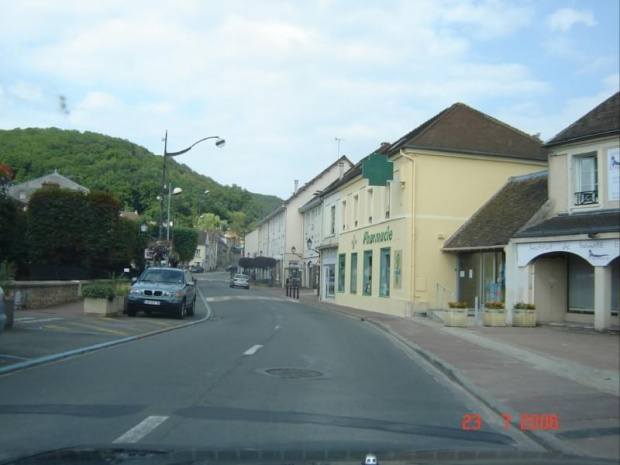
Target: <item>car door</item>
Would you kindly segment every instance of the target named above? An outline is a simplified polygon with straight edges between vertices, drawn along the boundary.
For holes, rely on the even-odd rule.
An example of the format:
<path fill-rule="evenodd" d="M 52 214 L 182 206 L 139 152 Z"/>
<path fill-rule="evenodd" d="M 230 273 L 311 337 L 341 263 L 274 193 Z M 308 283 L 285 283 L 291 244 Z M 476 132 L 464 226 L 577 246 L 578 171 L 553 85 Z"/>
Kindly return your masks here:
<path fill-rule="evenodd" d="M 186 284 L 186 300 L 188 304 L 194 300 L 196 293 L 196 283 L 193 278 L 192 274 L 186 270 L 185 274 Z"/>

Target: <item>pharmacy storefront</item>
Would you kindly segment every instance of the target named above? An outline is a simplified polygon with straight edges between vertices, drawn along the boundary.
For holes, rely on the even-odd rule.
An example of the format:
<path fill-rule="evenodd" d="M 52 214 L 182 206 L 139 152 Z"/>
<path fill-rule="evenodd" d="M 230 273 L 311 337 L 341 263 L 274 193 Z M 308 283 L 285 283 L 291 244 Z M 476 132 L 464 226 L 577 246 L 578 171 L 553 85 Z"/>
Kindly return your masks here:
<path fill-rule="evenodd" d="M 410 300 L 404 272 L 408 257 L 406 219 L 400 219 L 341 234 L 340 237 L 335 269 L 335 299 L 337 304 L 397 315 L 404 315 L 407 304 Z"/>

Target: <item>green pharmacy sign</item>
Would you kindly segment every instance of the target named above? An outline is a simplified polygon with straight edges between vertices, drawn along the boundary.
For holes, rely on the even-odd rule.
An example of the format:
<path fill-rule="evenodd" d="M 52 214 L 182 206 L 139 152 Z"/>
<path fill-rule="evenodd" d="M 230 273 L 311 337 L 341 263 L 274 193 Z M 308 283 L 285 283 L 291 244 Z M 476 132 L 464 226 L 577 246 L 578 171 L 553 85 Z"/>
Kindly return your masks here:
<path fill-rule="evenodd" d="M 362 177 L 368 179 L 371 186 L 386 186 L 388 181 L 393 180 L 393 162 L 388 161 L 387 155 L 372 154 L 362 164 Z"/>

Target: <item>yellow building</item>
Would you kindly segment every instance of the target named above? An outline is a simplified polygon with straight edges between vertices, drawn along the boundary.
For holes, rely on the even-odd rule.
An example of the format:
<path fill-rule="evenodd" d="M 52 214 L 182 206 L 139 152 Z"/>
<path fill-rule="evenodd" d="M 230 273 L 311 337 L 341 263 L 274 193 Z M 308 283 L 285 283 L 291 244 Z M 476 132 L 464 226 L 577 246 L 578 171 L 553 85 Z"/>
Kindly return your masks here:
<path fill-rule="evenodd" d="M 542 170 L 547 166 L 547 158 L 541 141 L 463 104 L 457 103 L 437 115 L 392 144 L 383 144 L 376 154 L 383 155 L 388 165 L 374 167 L 371 154 L 323 192 L 323 197 L 338 192 L 337 214 L 330 210 L 323 212 L 324 222 L 336 217 L 340 224 L 325 228 L 327 235 L 323 241 L 329 241 L 329 234 L 338 235 L 334 301 L 339 304 L 397 315 L 408 315 L 437 307 L 439 299 L 448 299 L 456 293 L 456 260 L 454 255 L 442 253 L 442 245 L 459 227 L 511 177 Z M 384 186 L 371 184 L 367 178 L 369 173 L 382 171 L 387 166 L 394 177 Z"/>

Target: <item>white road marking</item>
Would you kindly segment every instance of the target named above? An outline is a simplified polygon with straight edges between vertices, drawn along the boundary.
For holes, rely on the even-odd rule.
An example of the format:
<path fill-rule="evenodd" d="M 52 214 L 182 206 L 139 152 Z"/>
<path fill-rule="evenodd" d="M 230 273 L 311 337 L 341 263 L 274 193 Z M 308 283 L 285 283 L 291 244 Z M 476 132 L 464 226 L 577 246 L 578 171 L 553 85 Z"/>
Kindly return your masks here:
<path fill-rule="evenodd" d="M 255 345 L 243 353 L 245 354 L 243 355 L 252 355 L 256 353 L 262 346 L 263 345 Z"/>
<path fill-rule="evenodd" d="M 276 331 L 280 329 L 282 327 L 278 325 L 279 326 L 277 326 L 274 328 Z"/>
<path fill-rule="evenodd" d="M 64 318 L 57 318 L 53 317 L 47 318 L 35 319 L 30 317 L 27 317 L 23 318 L 19 318 L 14 320 L 23 323 L 40 323 L 53 321 L 57 321 L 64 320 Z"/>
<path fill-rule="evenodd" d="M 150 416 L 115 440 L 114 443 L 135 443 L 139 441 L 161 424 L 169 418 L 166 416 Z"/>

